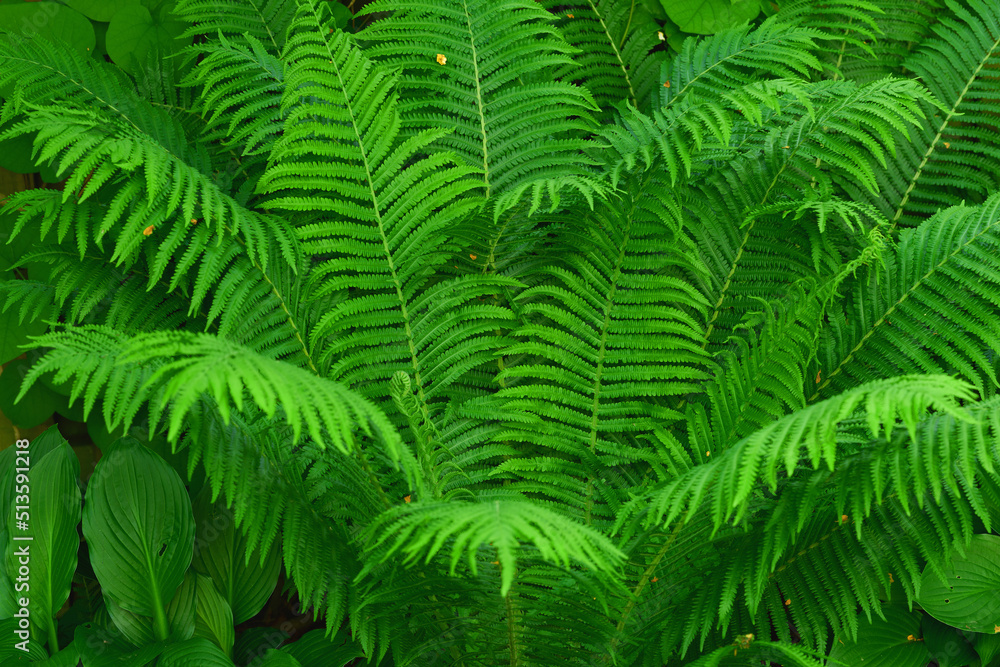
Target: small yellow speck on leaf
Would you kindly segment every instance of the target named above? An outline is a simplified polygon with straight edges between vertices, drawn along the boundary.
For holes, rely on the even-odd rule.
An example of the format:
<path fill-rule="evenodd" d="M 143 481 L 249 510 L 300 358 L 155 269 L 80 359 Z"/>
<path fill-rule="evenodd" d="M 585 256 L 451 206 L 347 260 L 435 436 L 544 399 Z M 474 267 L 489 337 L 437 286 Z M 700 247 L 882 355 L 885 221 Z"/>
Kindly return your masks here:
<path fill-rule="evenodd" d="M 946 148 L 950 148 L 950 143 L 948 142 L 944 142 L 945 149 Z"/>
<path fill-rule="evenodd" d="M 492 564 L 497 565 L 499 565 L 499 561 L 492 561 Z"/>
<path fill-rule="evenodd" d="M 1000 625 L 995 625 L 994 629 L 994 633 L 996 634 L 1000 634 Z"/>
<path fill-rule="evenodd" d="M 671 86 L 671 84 L 669 80 L 667 80 L 663 85 L 664 87 L 669 89 Z"/>
<path fill-rule="evenodd" d="M 567 14 L 567 18 L 568 18 L 572 19 L 575 18 L 574 14 Z"/>
<path fill-rule="evenodd" d="M 841 521 L 842 523 L 846 523 L 848 520 L 848 516 L 849 515 L 845 514 L 841 516 Z"/>
<path fill-rule="evenodd" d="M 787 149 L 791 148 L 789 147 L 791 146 L 786 145 L 782 148 Z"/>
<path fill-rule="evenodd" d="M 473 254 L 470 254 L 469 256 L 471 260 L 475 260 L 477 259 L 477 255 Z"/>
<path fill-rule="evenodd" d="M 664 33 L 661 31 L 659 31 L 658 30 L 657 35 L 660 41 L 665 41 L 666 38 L 665 37 Z"/>
<path fill-rule="evenodd" d="M 197 219 L 191 219 L 190 222 L 191 225 L 197 224 Z"/>
<path fill-rule="evenodd" d="M 437 53 L 436 58 L 437 63 L 441 65 L 445 65 L 447 61 L 447 57 L 442 54 L 438 54 Z"/>
<path fill-rule="evenodd" d="M 143 235 L 145 236 L 149 236 L 153 233 L 154 229 L 154 225 L 149 226 L 143 230 Z"/>
<path fill-rule="evenodd" d="M 789 606 L 791 604 L 791 600 L 790 599 L 786 599 L 784 603 L 786 605 L 784 606 Z"/>
<path fill-rule="evenodd" d="M 815 381 L 818 385 L 819 384 L 821 380 L 821 370 L 820 368 L 817 372 L 816 378 Z"/>
<path fill-rule="evenodd" d="M 894 581 L 893 575 L 890 573 L 886 573 L 888 574 L 890 583 L 893 583 Z"/>
<path fill-rule="evenodd" d="M 654 576 L 650 581 L 654 583 L 658 581 L 658 577 L 656 577 Z"/>
<path fill-rule="evenodd" d="M 410 503 L 411 501 L 411 495 L 408 495 L 404 497 L 404 502 L 406 503 Z"/>

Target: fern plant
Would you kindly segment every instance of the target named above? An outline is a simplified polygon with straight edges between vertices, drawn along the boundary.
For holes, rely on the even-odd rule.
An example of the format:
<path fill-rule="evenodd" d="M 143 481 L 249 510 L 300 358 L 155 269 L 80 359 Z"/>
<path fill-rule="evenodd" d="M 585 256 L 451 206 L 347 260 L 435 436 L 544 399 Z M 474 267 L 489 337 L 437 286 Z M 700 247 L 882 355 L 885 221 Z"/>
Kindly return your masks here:
<path fill-rule="evenodd" d="M 1000 201 L 995 182 L 1000 10 L 987 0 L 790 2 L 765 21 L 688 40 L 674 57 L 658 47 L 656 19 L 622 0 L 565 3 L 377 0 L 361 11 L 363 29 L 345 33 L 321 0 L 180 0 L 173 11 L 197 39 L 176 58 L 150 64 L 162 86 L 139 88 L 119 69 L 40 38 L 0 41 L 3 138 L 31 136 L 37 162 L 58 170 L 64 186 L 18 193 L 5 203 L 13 238 L 31 238 L 26 275 L 4 282 L 4 308 L 49 326 L 31 345 L 44 352 L 25 377 L 22 397 L 40 380 L 61 385 L 123 438 L 110 452 L 140 452 L 165 440 L 184 460 L 190 496 L 233 512 L 244 554 L 280 552 L 290 592 L 351 643 L 339 663 L 497 665 L 861 664 L 925 665 L 949 640 L 967 646 L 967 665 L 994 664 L 997 582 L 982 563 L 995 546 L 999 499 Z M 206 643 L 172 627 L 169 613 L 191 596 L 175 575 L 151 609 L 109 583 L 101 591 L 110 615 L 94 622 L 107 629 L 152 617 L 151 633 L 126 632 L 142 662 L 205 664 Z M 941 593 L 958 574 L 975 579 L 957 613 Z"/>

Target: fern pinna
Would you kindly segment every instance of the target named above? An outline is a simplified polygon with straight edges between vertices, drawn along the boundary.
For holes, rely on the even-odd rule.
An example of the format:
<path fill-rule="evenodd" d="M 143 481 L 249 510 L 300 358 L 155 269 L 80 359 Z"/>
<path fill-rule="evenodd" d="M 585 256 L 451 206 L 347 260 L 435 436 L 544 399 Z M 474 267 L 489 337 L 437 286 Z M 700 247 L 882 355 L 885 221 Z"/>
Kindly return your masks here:
<path fill-rule="evenodd" d="M 115 431 L 168 440 L 213 502 L 220 497 L 263 562 L 279 550 L 292 591 L 371 662 L 405 665 L 679 665 L 822 664 L 824 659 L 883 656 L 866 638 L 917 626 L 929 642 L 904 649 L 922 666 L 946 632 L 922 583 L 960 561 L 974 537 L 995 533 L 999 506 L 1000 200 L 996 180 L 1000 8 L 986 0 L 790 2 L 764 21 L 688 39 L 675 54 L 663 46 L 655 16 L 627 1 L 376 0 L 344 31 L 322 0 L 180 0 L 173 11 L 196 39 L 181 58 L 154 62 L 157 94 L 114 67 L 38 37 L 0 40 L 3 138 L 31 136 L 37 163 L 55 166 L 65 184 L 11 195 L 4 208 L 12 237 L 32 239 L 25 275 L 4 282 L 4 307 L 49 326 L 32 344 L 43 352 L 21 388 L 51 376 Z M 967 639 L 985 666 L 996 647 L 983 635 Z"/>

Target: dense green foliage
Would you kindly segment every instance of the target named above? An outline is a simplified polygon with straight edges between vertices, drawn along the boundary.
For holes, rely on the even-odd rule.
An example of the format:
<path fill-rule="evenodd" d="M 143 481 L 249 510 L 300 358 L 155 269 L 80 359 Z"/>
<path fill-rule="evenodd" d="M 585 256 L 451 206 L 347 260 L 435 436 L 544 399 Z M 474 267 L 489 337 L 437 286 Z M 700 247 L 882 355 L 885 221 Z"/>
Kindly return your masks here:
<path fill-rule="evenodd" d="M 709 30 L 671 52 L 654 9 L 624 0 L 376 0 L 360 11 L 354 33 L 320 0 L 178 0 L 174 12 L 192 43 L 171 59 L 148 59 L 140 76 L 41 37 L 0 36 L 1 140 L 31 138 L 35 162 L 66 180 L 62 188 L 18 192 L 2 209 L 14 242 L 31 244 L 2 288 L 3 306 L 26 323 L 47 322 L 20 394 L 45 384 L 64 388 L 115 435 L 80 501 L 66 444 L 46 435 L 46 493 L 75 509 L 52 520 L 47 545 L 65 551 L 79 520 L 102 595 L 71 646 L 87 665 L 103 664 L 84 647 L 97 630 L 118 628 L 136 664 L 230 664 L 236 623 L 259 610 L 283 562 L 291 593 L 322 616 L 335 639 L 313 650 L 396 665 L 659 665 L 776 664 L 991 665 L 999 652 L 1000 395 L 1000 6 L 987 0 L 843 0 L 790 2 L 762 22 Z M 76 558 L 46 560 L 47 596 L 32 607 L 33 638 L 52 649 Z M 197 554 L 194 523 L 209 512 L 231 512 L 226 568 Z M 253 664 L 296 664 L 292 649 Z M 2 598 L 0 624 L 13 621 L 14 599 Z M 10 518 L 5 577 L 13 571 Z"/>

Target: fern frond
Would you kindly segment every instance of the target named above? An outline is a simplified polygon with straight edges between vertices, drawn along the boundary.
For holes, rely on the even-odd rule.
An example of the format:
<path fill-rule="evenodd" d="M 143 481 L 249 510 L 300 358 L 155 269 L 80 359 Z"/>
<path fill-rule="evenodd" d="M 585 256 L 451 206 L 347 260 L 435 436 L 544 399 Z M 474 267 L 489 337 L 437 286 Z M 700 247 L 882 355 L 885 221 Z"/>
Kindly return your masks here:
<path fill-rule="evenodd" d="M 710 406 L 711 430 L 702 434 L 690 417 L 688 423 L 689 437 L 702 442 L 698 450 L 718 454 L 734 443 L 783 416 L 805 406 L 805 366 L 813 351 L 822 313 L 815 295 L 803 296 L 786 306 L 765 304 L 759 317 L 739 327 L 744 335 L 731 337 L 732 349 L 722 349 L 716 357 L 722 370 L 705 386 L 705 395 Z M 759 334 L 756 325 L 763 320 Z"/>
<path fill-rule="evenodd" d="M 572 57 L 577 67 L 562 66 L 555 75 L 561 80 L 579 82 L 592 93 L 605 121 L 609 119 L 609 111 L 624 101 L 645 113 L 652 111 L 658 96 L 657 86 L 661 68 L 667 61 L 667 51 L 655 48 L 662 44 L 659 27 L 644 6 L 627 0 L 543 0 L 542 5 L 557 17 L 557 25 L 568 42 L 578 50 Z"/>
<path fill-rule="evenodd" d="M 470 195 L 479 187 L 471 167 L 455 165 L 447 155 L 419 156 L 441 132 L 433 129 L 402 139 L 393 88 L 395 79 L 369 61 L 344 33 L 330 33 L 323 6 L 301 5 L 289 47 L 284 106 L 288 111 L 283 135 L 271 156 L 280 162 L 269 169 L 260 184 L 272 196 L 267 206 L 292 210 L 313 208 L 331 213 L 327 219 L 298 228 L 304 252 L 323 258 L 312 270 L 315 297 L 338 292 L 349 296 L 326 313 L 314 330 L 314 336 L 331 338 L 320 360 L 331 378 L 350 384 L 392 411 L 387 381 L 397 370 L 411 374 L 423 419 L 430 417 L 429 401 L 442 396 L 469 370 L 487 362 L 500 340 L 490 332 L 508 328 L 509 311 L 473 300 L 519 285 L 516 280 L 470 275 L 428 284 L 427 277 L 446 258 L 447 228 L 478 207 L 479 199 Z M 365 86 L 348 85 L 363 79 Z"/>
<path fill-rule="evenodd" d="M 355 458 L 341 455 L 331 449 L 322 450 L 310 441 L 295 449 L 289 447 L 289 427 L 280 421 L 268 418 L 250 403 L 245 414 L 233 414 L 226 423 L 208 398 L 188 422 L 177 448 L 188 450 L 188 472 L 203 461 L 209 479 L 212 499 L 222 497 L 233 512 L 234 520 L 247 539 L 247 559 L 256 548 L 262 557 L 279 542 L 287 574 L 294 578 L 300 602 L 323 614 L 329 626 L 338 627 L 351 605 L 348 584 L 359 570 L 358 553 L 353 541 L 356 525 L 364 525 L 385 501 Z"/>
<path fill-rule="evenodd" d="M 947 0 L 949 19 L 932 24 L 933 36 L 924 40 L 916 51 L 903 64 L 931 90 L 941 107 L 936 109 L 925 103 L 926 118 L 919 126 L 910 142 L 902 143 L 900 155 L 881 180 L 881 199 L 874 200 L 895 226 L 914 227 L 943 207 L 965 203 L 980 203 L 997 188 L 1000 169 L 1000 137 L 993 114 L 994 100 L 1000 98 L 1000 81 L 993 73 L 1000 64 L 1000 6 L 988 0 L 972 0 L 964 4 Z"/>
<path fill-rule="evenodd" d="M 726 522 L 737 522 L 747 514 L 757 480 L 761 479 L 773 490 L 777 485 L 777 476 L 782 466 L 789 475 L 804 456 L 815 469 L 823 462 L 832 470 L 837 460 L 837 425 L 861 406 L 867 414 L 867 425 L 874 436 L 883 431 L 891 434 L 898 416 L 913 436 L 920 414 L 929 407 L 951 415 L 960 415 L 957 399 L 969 400 L 974 396 L 967 384 L 946 376 L 918 375 L 899 377 L 871 382 L 786 416 L 747 437 L 720 457 L 694 469 L 683 477 L 654 492 L 648 522 L 672 522 L 688 508 L 697 508 L 703 503 L 710 504 L 716 529 Z"/>
<path fill-rule="evenodd" d="M 983 398 L 995 394 L 998 381 L 987 354 L 1000 352 L 1000 330 L 995 318 L 988 316 L 1000 306 L 997 296 L 1000 283 L 1000 265 L 996 259 L 1000 242 L 1000 195 L 995 195 L 980 206 L 957 206 L 942 211 L 916 228 L 903 231 L 896 253 L 885 253 L 885 277 L 865 283 L 859 280 L 851 286 L 851 295 L 838 314 L 831 313 L 818 358 L 824 379 L 809 400 L 874 379 L 918 372 L 951 372 L 973 384 Z"/>
<path fill-rule="evenodd" d="M 149 380 L 151 384 L 162 383 L 164 388 L 158 403 L 154 407 L 154 420 L 169 404 L 170 414 L 168 438 L 174 439 L 178 436 L 185 416 L 203 394 L 213 398 L 224 420 L 229 419 L 230 403 L 237 410 L 242 412 L 245 398 L 249 397 L 268 417 L 272 417 L 280 406 L 284 417 L 292 428 L 292 442 L 300 441 L 305 426 L 313 442 L 323 446 L 329 444 L 346 453 L 353 449 L 353 426 L 358 426 L 368 437 L 381 439 L 394 461 L 400 458 L 402 444 L 396 431 L 374 405 L 344 387 L 308 372 L 256 354 L 233 343 L 208 334 L 161 332 L 133 338 L 121 359 L 122 363 L 144 363 L 158 359 L 165 361 Z"/>
<path fill-rule="evenodd" d="M 212 42 L 189 47 L 190 51 L 203 56 L 189 76 L 186 85 L 199 87 L 199 101 L 207 116 L 204 132 L 211 139 L 217 138 L 227 145 L 243 145 L 242 156 L 269 153 L 282 128 L 282 117 L 279 109 L 284 81 L 284 71 L 280 60 L 266 50 L 263 44 L 249 33 L 244 37 L 246 44 L 231 43 L 220 33 L 218 43 Z"/>
<path fill-rule="evenodd" d="M 497 469 L 525 478 L 523 491 L 543 491 L 580 509 L 584 522 L 609 520 L 598 496 L 603 494 L 600 469 L 653 456 L 633 440 L 682 415 L 670 406 L 650 403 L 695 391 L 699 381 L 707 378 L 708 358 L 701 347 L 707 303 L 687 281 L 682 271 L 699 271 L 690 260 L 695 251 L 680 229 L 681 211 L 661 179 L 650 173 L 631 179 L 621 201 L 597 205 L 590 222 L 573 241 L 574 247 L 558 249 L 562 262 L 534 270 L 540 281 L 516 296 L 522 326 L 511 334 L 516 341 L 504 348 L 505 364 L 497 378 L 502 387 L 486 399 L 467 401 L 461 413 L 485 419 L 503 415 L 493 441 L 515 440 L 524 444 L 527 455 L 507 461 Z"/>
<path fill-rule="evenodd" d="M 787 242 L 789 221 L 766 215 L 755 217 L 773 205 L 787 206 L 815 198 L 813 186 L 821 193 L 832 193 L 830 174 L 847 175 L 875 191 L 877 187 L 876 168 L 886 160 L 885 154 L 895 149 L 895 132 L 919 121 L 921 113 L 915 99 L 926 99 L 927 92 L 909 80 L 886 80 L 860 87 L 848 82 L 820 82 L 807 85 L 811 95 L 807 103 L 786 98 L 779 115 L 769 113 L 763 128 L 744 137 L 738 150 L 744 157 L 735 159 L 720 170 L 712 170 L 691 189 L 688 205 L 700 223 L 692 227 L 713 276 L 709 294 L 717 302 L 710 316 L 710 343 L 718 344 L 753 306 L 752 297 L 782 298 L 789 283 L 800 278 L 816 278 L 815 264 L 837 266 L 841 259 L 814 261 L 800 243 Z"/>
<path fill-rule="evenodd" d="M 417 133 L 431 127 L 451 130 L 436 138 L 434 146 L 454 151 L 468 164 L 480 170 L 486 196 L 502 193 L 539 178 L 581 175 L 579 151 L 589 144 L 579 133 L 592 129 L 595 103 L 586 89 L 553 78 L 554 73 L 573 61 L 567 55 L 573 51 L 552 25 L 552 17 L 534 2 L 523 0 L 439 0 L 419 2 L 403 0 L 377 0 L 365 6 L 360 15 L 390 14 L 373 22 L 358 37 L 366 42 L 365 55 L 400 71 L 400 111 L 404 134 Z"/>
<path fill-rule="evenodd" d="M 221 34 L 235 43 L 262 44 L 273 55 L 280 54 L 284 46 L 287 32 L 294 15 L 296 3 L 292 0 L 178 0 L 173 12 L 192 24 L 181 37 L 206 34 L 211 35 Z"/>
<path fill-rule="evenodd" d="M 481 545 L 489 543 L 495 547 L 501 571 L 500 596 L 506 596 L 514 581 L 518 550 L 522 541 L 530 542 L 543 560 L 566 567 L 576 562 L 590 569 L 605 572 L 612 571 L 620 562 L 621 554 L 608 539 L 598 532 L 548 508 L 507 493 L 492 497 L 483 494 L 476 503 L 455 501 L 412 503 L 394 508 L 380 515 L 367 529 L 374 550 L 386 543 L 379 556 L 382 562 L 397 552 L 405 553 L 407 563 L 423 557 L 428 562 L 442 547 L 446 541 L 451 541 L 450 559 L 452 573 L 464 553 L 468 558 L 468 565 L 473 575 L 477 572 L 476 554 Z"/>
<path fill-rule="evenodd" d="M 669 106 L 689 96 L 705 99 L 715 99 L 719 93 L 759 81 L 761 71 L 767 72 L 769 78 L 800 79 L 821 68 L 821 64 L 812 53 L 815 47 L 814 41 L 825 36 L 821 31 L 782 23 L 773 16 L 754 30 L 749 25 L 726 29 L 706 38 L 686 40 L 680 52 L 670 64 L 667 77 L 660 89 L 660 106 Z"/>

